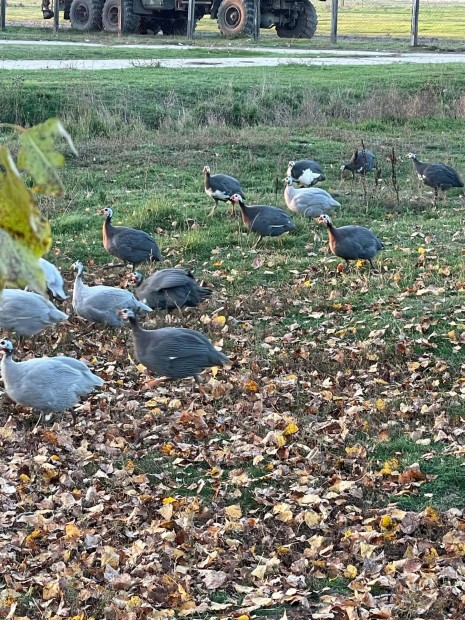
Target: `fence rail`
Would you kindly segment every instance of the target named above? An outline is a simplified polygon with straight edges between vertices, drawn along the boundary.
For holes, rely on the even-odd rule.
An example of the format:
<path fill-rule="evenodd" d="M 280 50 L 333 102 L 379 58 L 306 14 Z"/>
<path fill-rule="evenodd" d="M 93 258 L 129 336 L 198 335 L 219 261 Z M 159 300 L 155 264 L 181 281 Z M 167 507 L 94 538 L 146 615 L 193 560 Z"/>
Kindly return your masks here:
<path fill-rule="evenodd" d="M 324 1 L 312 0 L 316 10 L 318 21 L 316 37 L 327 38 L 329 42 L 336 43 L 338 39 L 345 38 L 396 39 L 409 40 L 412 46 L 433 40 L 454 41 L 456 46 L 465 45 L 465 0 L 330 0 Z M 61 0 L 40 0 L 0 0 L 0 27 L 7 32 L 11 28 L 25 27 L 49 29 L 53 31 L 71 29 L 70 22 L 64 19 L 63 8 L 65 3 Z M 102 0 L 102 6 L 112 5 L 106 12 L 107 18 L 103 25 L 106 30 L 123 32 L 125 26 L 118 17 L 117 6 L 124 0 Z M 196 33 L 219 33 L 216 22 L 207 16 L 197 21 L 192 17 L 184 32 L 194 37 L 194 25 Z M 136 34 L 158 34 L 159 27 L 153 27 L 153 19 L 142 17 L 139 21 Z M 180 21 L 173 18 L 171 30 L 167 27 L 163 30 L 163 34 L 180 34 L 175 24 Z M 259 0 L 254 0 L 257 13 L 254 16 L 254 29 L 258 37 L 259 9 Z M 196 5 L 195 0 L 189 0 L 190 15 L 195 17 Z M 262 35 L 270 31 L 260 29 Z M 65 16 L 69 18 L 69 8 L 67 13 Z M 43 14 L 50 19 L 43 19 Z"/>

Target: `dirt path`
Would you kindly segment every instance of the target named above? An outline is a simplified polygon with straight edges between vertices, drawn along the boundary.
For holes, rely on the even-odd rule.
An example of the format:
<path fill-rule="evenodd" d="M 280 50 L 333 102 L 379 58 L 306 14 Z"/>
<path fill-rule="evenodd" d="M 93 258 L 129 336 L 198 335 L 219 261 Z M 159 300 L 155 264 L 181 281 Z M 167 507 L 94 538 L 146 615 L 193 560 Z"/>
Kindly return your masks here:
<path fill-rule="evenodd" d="M 248 57 L 201 59 L 197 58 L 187 59 L 101 59 L 65 60 L 0 60 L 0 70 L 51 70 L 58 69 L 81 70 L 111 70 L 149 67 L 177 69 L 182 68 L 201 68 L 214 67 L 218 68 L 239 67 L 271 67 L 280 65 L 293 64 L 313 66 L 344 66 L 383 65 L 409 63 L 424 64 L 465 63 L 465 54 L 409 53 L 400 53 L 342 50 L 304 50 L 277 48 L 240 48 L 252 51 L 268 52 L 282 55 L 282 57 Z M 2 40 L 0 44 L 11 45 L 54 46 L 105 47 L 99 44 L 35 41 L 14 41 Z M 140 45 L 126 46 L 137 49 L 193 49 L 200 49 L 193 46 L 166 45 L 162 46 Z M 313 54 L 315 58 L 301 55 Z M 229 52 L 232 48 L 223 48 Z"/>

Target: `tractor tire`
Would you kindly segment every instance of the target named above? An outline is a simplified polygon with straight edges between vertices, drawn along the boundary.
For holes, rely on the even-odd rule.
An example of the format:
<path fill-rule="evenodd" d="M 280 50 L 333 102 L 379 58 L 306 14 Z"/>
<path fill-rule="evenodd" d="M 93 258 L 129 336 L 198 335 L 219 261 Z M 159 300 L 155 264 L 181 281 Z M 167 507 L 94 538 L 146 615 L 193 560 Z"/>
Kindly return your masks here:
<path fill-rule="evenodd" d="M 283 25 L 276 25 L 276 31 L 278 36 L 284 38 L 312 38 L 316 32 L 318 21 L 316 10 L 312 3 L 308 0 L 300 0 L 297 6 L 297 11 L 292 14 L 288 22 Z"/>
<path fill-rule="evenodd" d="M 102 0 L 73 0 L 69 8 L 69 17 L 72 29 L 85 32 L 100 30 L 102 29 L 102 8 L 103 4 Z"/>
<path fill-rule="evenodd" d="M 118 32 L 118 19 L 119 15 L 118 4 L 118 0 L 106 0 L 103 6 L 102 15 L 102 19 L 103 27 L 105 31 L 114 33 Z M 123 21 L 124 27 L 124 34 L 131 34 L 139 32 L 140 24 L 140 16 L 133 13 L 132 6 L 132 0 L 122 0 L 122 6 L 124 13 L 124 17 Z"/>
<path fill-rule="evenodd" d="M 217 18 L 218 26 L 222 34 L 227 37 L 249 36 L 253 36 L 254 32 L 254 5 L 253 0 L 223 0 L 219 6 Z"/>

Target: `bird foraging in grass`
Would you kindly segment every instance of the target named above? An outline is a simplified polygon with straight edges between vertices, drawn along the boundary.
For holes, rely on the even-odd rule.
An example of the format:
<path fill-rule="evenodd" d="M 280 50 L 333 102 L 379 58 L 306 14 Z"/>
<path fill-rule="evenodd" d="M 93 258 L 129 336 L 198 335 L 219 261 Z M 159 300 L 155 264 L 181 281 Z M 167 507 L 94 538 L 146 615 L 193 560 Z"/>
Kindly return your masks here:
<path fill-rule="evenodd" d="M 292 211 L 313 219 L 324 213 L 328 213 L 341 206 L 329 193 L 322 189 L 316 187 L 297 189 L 293 187 L 293 181 L 291 177 L 287 176 L 284 180 L 285 184 L 284 196 L 287 207 Z"/>
<path fill-rule="evenodd" d="M 233 194 L 239 194 L 243 200 L 245 200 L 245 196 L 239 181 L 235 177 L 220 173 L 211 175 L 210 166 L 204 166 L 203 171 L 205 176 L 204 183 L 205 192 L 214 200 L 215 204 L 212 210 L 210 211 L 209 216 L 213 215 L 218 205 L 218 201 L 228 202 Z M 233 213 L 235 213 L 234 204 L 233 205 Z"/>
<path fill-rule="evenodd" d="M 212 294 L 212 289 L 200 286 L 195 279 L 192 273 L 183 269 L 177 268 L 168 268 L 155 272 L 145 279 L 140 272 L 134 272 L 131 276 L 131 280 L 136 286 L 135 291 L 135 295 L 139 300 L 148 305 L 154 310 L 167 310 L 180 309 L 184 307 L 196 307 Z"/>
<path fill-rule="evenodd" d="M 107 207 L 97 212 L 105 216 L 102 233 L 104 249 L 110 254 L 124 261 L 124 264 L 131 263 L 133 272 L 138 264 L 145 262 L 149 262 L 162 261 L 163 259 L 157 243 L 153 237 L 144 231 L 130 227 L 120 226 L 113 226 L 111 221 L 113 216 L 113 210 Z"/>
<path fill-rule="evenodd" d="M 242 198 L 239 194 L 234 194 L 231 198 L 231 202 L 239 204 L 244 225 L 253 232 L 257 233 L 259 237 L 253 248 L 256 248 L 264 237 L 276 237 L 288 232 L 293 231 L 297 228 L 287 213 L 278 207 L 265 205 L 246 205 Z"/>
<path fill-rule="evenodd" d="M 297 161 L 289 161 L 288 165 L 287 174 L 296 183 L 301 187 L 311 187 L 326 179 L 324 172 L 320 165 L 313 160 L 299 160 Z"/>
<path fill-rule="evenodd" d="M 446 192 L 448 190 L 455 187 L 460 188 L 464 187 L 464 183 L 455 169 L 445 164 L 435 163 L 424 163 L 418 160 L 415 153 L 410 152 L 406 156 L 413 161 L 417 173 L 418 179 L 424 184 L 434 189 L 434 204 L 436 204 L 439 190 Z"/>
<path fill-rule="evenodd" d="M 373 259 L 376 255 L 384 246 L 382 243 L 371 230 L 363 226 L 353 225 L 343 226 L 338 228 L 334 226 L 330 218 L 327 214 L 323 214 L 318 218 L 318 222 L 323 224 L 327 227 L 330 249 L 333 255 L 343 258 L 346 262 L 346 270 L 349 266 L 349 260 L 363 259 L 368 261 L 372 269 L 374 269 Z"/>
<path fill-rule="evenodd" d="M 349 161 L 341 166 L 341 175 L 346 170 L 352 172 L 352 176 L 354 179 L 355 174 L 366 175 L 376 168 L 377 164 L 376 157 L 373 152 L 367 149 L 354 150 L 355 151 Z"/>

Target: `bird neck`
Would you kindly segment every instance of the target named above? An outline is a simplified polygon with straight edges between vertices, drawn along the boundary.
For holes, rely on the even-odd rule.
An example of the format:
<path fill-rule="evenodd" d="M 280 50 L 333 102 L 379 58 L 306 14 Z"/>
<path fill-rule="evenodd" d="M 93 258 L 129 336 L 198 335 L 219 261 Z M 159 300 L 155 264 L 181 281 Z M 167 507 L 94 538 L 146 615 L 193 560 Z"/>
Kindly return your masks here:
<path fill-rule="evenodd" d="M 132 330 L 134 334 L 140 333 L 143 331 L 138 322 L 136 317 L 131 317 L 131 316 L 127 318 L 129 322 Z"/>
<path fill-rule="evenodd" d="M 210 179 L 211 173 L 206 171 L 204 174 L 205 174 L 205 180 L 204 178 L 205 188 L 208 189 L 210 188 Z"/>

